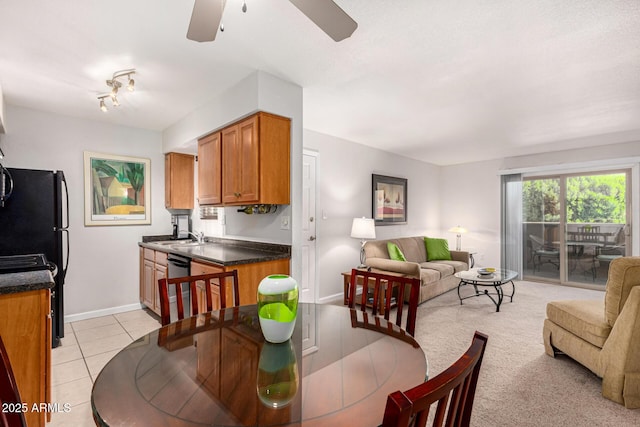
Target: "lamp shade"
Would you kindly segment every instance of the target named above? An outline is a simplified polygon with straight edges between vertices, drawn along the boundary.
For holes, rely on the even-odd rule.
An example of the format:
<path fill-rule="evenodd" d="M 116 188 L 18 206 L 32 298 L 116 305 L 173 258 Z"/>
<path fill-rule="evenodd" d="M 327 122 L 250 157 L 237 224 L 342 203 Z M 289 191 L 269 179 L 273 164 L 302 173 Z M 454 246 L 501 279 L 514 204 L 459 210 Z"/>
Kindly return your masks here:
<path fill-rule="evenodd" d="M 468 231 L 464 228 L 458 225 L 449 229 L 448 231 L 451 232 L 458 234 L 463 234 L 467 232 Z"/>
<path fill-rule="evenodd" d="M 354 218 L 352 223 L 351 236 L 352 238 L 365 239 L 376 239 L 375 230 L 375 224 L 374 220 L 370 218 L 363 218 Z"/>

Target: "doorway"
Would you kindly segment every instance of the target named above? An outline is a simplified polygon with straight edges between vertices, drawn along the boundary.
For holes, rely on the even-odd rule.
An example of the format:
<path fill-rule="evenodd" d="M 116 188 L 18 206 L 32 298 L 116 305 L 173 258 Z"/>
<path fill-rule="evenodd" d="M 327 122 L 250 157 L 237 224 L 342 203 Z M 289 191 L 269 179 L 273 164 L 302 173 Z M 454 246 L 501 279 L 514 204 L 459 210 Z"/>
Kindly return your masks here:
<path fill-rule="evenodd" d="M 603 288 L 606 283 L 609 264 L 614 259 L 631 253 L 630 240 L 631 217 L 630 212 L 631 170 L 612 170 L 586 173 L 523 178 L 522 195 L 523 221 L 523 273 L 525 278 L 598 288 Z"/>
<path fill-rule="evenodd" d="M 300 301 L 313 303 L 317 301 L 317 293 L 316 254 L 316 226 L 317 222 L 316 211 L 316 173 L 317 153 L 309 150 L 304 150 L 303 154 L 302 215 L 301 223 L 302 225 L 302 246 L 301 250 L 302 272 L 302 278 L 300 286 Z"/>

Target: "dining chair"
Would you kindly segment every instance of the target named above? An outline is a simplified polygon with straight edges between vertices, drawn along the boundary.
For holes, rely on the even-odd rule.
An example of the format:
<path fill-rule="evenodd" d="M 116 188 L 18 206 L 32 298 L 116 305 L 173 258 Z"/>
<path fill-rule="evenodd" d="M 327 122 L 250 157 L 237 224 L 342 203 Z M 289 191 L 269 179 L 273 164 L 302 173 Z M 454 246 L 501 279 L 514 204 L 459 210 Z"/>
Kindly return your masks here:
<path fill-rule="evenodd" d="M 480 369 L 488 338 L 485 334 L 476 331 L 470 347 L 456 362 L 444 371 L 433 378 L 406 391 L 398 391 L 391 393 L 388 397 L 385 409 L 382 427 L 406 427 L 410 425 L 424 427 L 427 422 L 432 404 L 437 403 L 431 426 L 440 426 L 444 425 L 464 427 L 469 426 Z"/>
<path fill-rule="evenodd" d="M 531 243 L 532 251 L 533 271 L 536 272 L 536 268 L 539 272 L 544 262 L 550 263 L 559 269 L 560 263 L 560 254 L 559 250 L 551 245 L 545 244 L 543 239 L 535 235 L 529 235 L 529 240 Z"/>
<path fill-rule="evenodd" d="M 379 310 L 385 320 L 389 320 L 392 308 L 396 307 L 396 325 L 402 327 L 402 322 L 405 305 L 407 305 L 407 314 L 404 328 L 410 335 L 415 336 L 415 329 L 417 310 L 419 303 L 420 279 L 411 277 L 389 275 L 366 270 L 352 269 L 348 297 L 348 306 L 353 309 L 357 301 L 356 289 L 358 283 L 362 284 L 363 291 L 360 295 L 360 302 L 361 310 L 365 311 L 368 305 L 372 308 L 373 315 L 378 315 Z"/>
<path fill-rule="evenodd" d="M 626 256 L 626 244 L 625 227 L 621 226 L 615 233 L 613 242 L 607 244 L 601 247 L 598 247 L 596 253 L 596 257 L 595 257 L 599 267 L 603 265 L 607 267 L 607 271 L 610 264 L 613 260 Z"/>
<path fill-rule="evenodd" d="M 232 280 L 231 288 L 233 293 L 232 300 L 234 306 L 240 306 L 237 270 L 231 270 L 231 271 L 181 277 L 177 278 L 163 278 L 158 280 L 159 294 L 161 313 L 161 322 L 163 326 L 171 323 L 171 317 L 169 291 L 169 286 L 174 284 L 176 291 L 177 320 L 184 320 L 185 305 L 183 299 L 182 287 L 186 284 L 189 288 L 191 316 L 199 313 L 198 301 L 197 282 L 203 281 L 204 287 L 204 300 L 203 302 L 204 312 L 212 311 L 214 309 L 213 304 L 213 288 L 215 287 L 219 296 L 219 308 L 227 308 L 227 280 Z"/>
<path fill-rule="evenodd" d="M 0 412 L 0 427 L 25 427 L 27 424 L 23 413 L 20 409 L 22 403 L 8 355 L 1 336 L 0 337 L 0 405 L 2 409 Z M 11 409 L 11 405 L 16 405 L 17 410 L 4 410 Z"/>

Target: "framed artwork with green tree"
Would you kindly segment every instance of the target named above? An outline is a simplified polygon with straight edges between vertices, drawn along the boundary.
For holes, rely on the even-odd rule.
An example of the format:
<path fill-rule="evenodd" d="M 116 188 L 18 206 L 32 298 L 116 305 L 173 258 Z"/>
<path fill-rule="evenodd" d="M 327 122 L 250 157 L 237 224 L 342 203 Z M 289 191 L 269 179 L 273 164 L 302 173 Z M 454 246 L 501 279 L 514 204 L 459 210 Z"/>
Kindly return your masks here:
<path fill-rule="evenodd" d="M 142 225 L 151 223 L 150 200 L 150 160 L 148 159 L 89 152 L 84 152 L 85 209 L 85 226 L 112 225 Z"/>

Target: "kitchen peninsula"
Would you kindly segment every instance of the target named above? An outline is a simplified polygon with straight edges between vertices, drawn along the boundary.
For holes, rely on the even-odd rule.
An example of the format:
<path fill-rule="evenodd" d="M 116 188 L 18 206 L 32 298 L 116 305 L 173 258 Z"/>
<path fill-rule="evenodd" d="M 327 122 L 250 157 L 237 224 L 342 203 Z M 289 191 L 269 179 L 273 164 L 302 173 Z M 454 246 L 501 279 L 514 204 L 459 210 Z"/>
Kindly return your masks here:
<path fill-rule="evenodd" d="M 195 275 L 227 271 L 235 269 L 238 273 L 240 300 L 241 305 L 255 304 L 258 284 L 266 276 L 272 274 L 289 274 L 290 269 L 291 247 L 286 245 L 217 238 L 208 238 L 206 242 L 200 243 L 189 240 L 169 240 L 169 236 L 145 236 L 140 244 L 140 302 L 159 315 L 160 308 L 158 299 L 157 280 L 168 276 L 168 257 L 173 254 L 190 260 L 190 274 Z M 220 301 L 214 301 L 215 309 Z M 231 298 L 231 293 L 227 292 L 228 298 Z"/>

